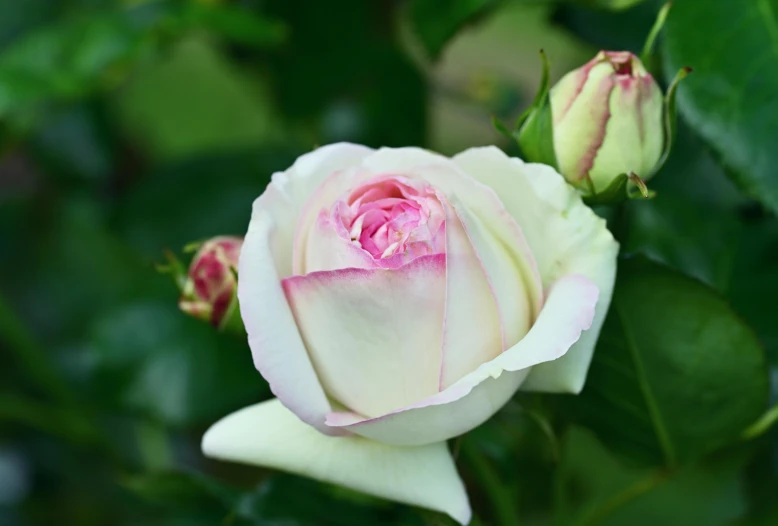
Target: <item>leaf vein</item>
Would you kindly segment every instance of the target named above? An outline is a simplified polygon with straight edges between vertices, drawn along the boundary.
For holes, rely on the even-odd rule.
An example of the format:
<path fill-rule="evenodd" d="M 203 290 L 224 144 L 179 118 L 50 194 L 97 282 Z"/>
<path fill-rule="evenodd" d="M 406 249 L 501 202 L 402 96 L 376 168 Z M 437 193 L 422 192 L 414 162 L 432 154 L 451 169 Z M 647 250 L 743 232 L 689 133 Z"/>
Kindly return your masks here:
<path fill-rule="evenodd" d="M 669 465 L 674 465 L 676 456 L 673 445 L 671 441 L 660 411 L 649 384 L 643 362 L 640 356 L 637 345 L 626 317 L 618 305 L 614 305 L 614 309 L 620 320 L 622 325 L 627 348 L 634 362 L 638 384 L 645 400 L 658 441 Z"/>

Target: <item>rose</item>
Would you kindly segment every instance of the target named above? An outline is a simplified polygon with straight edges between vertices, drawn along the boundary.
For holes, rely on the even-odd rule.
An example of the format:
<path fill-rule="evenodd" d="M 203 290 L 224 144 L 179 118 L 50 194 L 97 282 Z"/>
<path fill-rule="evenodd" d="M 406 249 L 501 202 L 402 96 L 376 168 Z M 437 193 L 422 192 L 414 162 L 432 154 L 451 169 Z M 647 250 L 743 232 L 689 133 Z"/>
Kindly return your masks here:
<path fill-rule="evenodd" d="M 612 293 L 617 245 L 603 223 L 552 168 L 509 158 L 496 148 L 471 149 L 450 159 L 415 148 L 373 150 L 357 145 L 335 143 L 303 156 L 287 172 L 275 174 L 266 191 L 256 200 L 240 258 L 238 296 L 255 364 L 279 398 L 238 411 L 214 425 L 203 438 L 203 450 L 208 456 L 289 470 L 380 496 L 443 511 L 464 524 L 471 517 L 467 498 L 444 441 L 488 420 L 519 389 L 578 393 L 582 389 L 594 344 Z"/>
<path fill-rule="evenodd" d="M 235 296 L 237 284 L 236 274 L 239 255 L 243 241 L 240 237 L 226 236 L 218 236 L 207 241 L 200 246 L 192 260 L 186 276 L 183 280 L 182 292 L 178 307 L 184 312 L 192 316 L 209 322 L 220 330 L 233 319 L 232 312 L 236 306 Z"/>
<path fill-rule="evenodd" d="M 657 83 L 638 58 L 631 53 L 602 51 L 584 66 L 566 74 L 550 91 L 550 100 L 553 118 L 553 143 L 559 170 L 569 182 L 587 191 L 593 189 L 597 192 L 603 192 L 617 176 L 634 172 L 644 180 L 651 178 L 662 154 L 665 141 L 663 122 L 664 97 Z"/>

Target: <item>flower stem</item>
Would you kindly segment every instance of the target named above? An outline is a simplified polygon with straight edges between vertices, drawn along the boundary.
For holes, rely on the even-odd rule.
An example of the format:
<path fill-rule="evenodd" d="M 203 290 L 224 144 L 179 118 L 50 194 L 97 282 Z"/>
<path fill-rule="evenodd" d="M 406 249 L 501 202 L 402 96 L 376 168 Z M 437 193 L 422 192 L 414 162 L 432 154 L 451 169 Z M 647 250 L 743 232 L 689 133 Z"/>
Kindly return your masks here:
<path fill-rule="evenodd" d="M 516 526 L 520 524 L 515 496 L 511 494 L 501 482 L 499 476 L 494 468 L 477 448 L 473 445 L 472 441 L 466 438 L 461 441 L 460 452 L 461 458 L 467 465 L 471 474 L 477 481 L 490 501 L 496 522 L 499 526 Z"/>

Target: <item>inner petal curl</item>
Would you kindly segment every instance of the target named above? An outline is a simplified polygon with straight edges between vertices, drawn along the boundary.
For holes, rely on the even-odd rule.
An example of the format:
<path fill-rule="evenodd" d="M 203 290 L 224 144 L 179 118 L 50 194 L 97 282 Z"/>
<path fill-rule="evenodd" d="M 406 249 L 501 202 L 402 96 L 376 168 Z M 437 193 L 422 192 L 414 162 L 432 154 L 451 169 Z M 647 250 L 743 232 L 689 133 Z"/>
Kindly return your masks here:
<path fill-rule="evenodd" d="M 369 254 L 381 266 L 396 267 L 420 256 L 445 252 L 445 214 L 441 198 L 436 190 L 426 183 L 401 176 L 378 176 L 359 186 L 335 202 L 330 213 L 340 235 L 348 237 L 349 241 Z"/>

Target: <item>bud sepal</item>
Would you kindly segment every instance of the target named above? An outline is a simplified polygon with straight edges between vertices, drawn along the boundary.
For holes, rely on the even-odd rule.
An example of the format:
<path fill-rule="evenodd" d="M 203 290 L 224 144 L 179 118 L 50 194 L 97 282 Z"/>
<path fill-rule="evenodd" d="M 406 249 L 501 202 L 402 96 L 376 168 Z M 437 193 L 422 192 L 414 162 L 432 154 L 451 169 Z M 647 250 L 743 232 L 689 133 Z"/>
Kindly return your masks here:
<path fill-rule="evenodd" d="M 185 313 L 209 323 L 220 331 L 225 331 L 246 334 L 239 311 L 237 296 L 237 268 L 239 253 L 243 242 L 240 237 L 219 236 L 203 242 L 191 243 L 184 248 L 184 252 L 196 252 L 187 271 L 184 266 L 171 251 L 166 251 L 167 264 L 158 266 L 158 270 L 172 275 L 180 292 L 179 307 Z"/>

